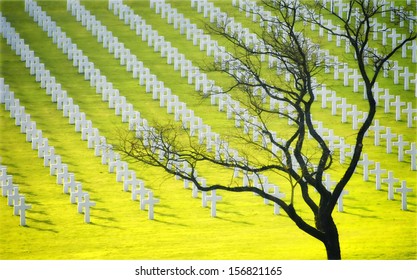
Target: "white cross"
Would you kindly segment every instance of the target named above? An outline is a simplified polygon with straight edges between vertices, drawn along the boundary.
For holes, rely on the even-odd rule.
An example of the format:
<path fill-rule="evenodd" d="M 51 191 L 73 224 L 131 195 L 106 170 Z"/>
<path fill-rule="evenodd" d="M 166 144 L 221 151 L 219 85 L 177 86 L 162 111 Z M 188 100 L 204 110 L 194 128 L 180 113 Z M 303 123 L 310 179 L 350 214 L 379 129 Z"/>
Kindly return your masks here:
<path fill-rule="evenodd" d="M 339 196 L 337 201 L 338 207 L 338 212 L 341 212 L 345 211 L 343 209 L 343 196 L 348 194 L 349 192 L 346 190 L 342 190 L 341 194 Z"/>
<path fill-rule="evenodd" d="M 357 69 L 353 69 L 353 74 L 349 75 L 348 77 L 349 79 L 353 79 L 353 84 L 354 84 L 353 88 L 353 92 L 358 92 L 359 80 L 363 77 L 359 74 L 358 73 Z"/>
<path fill-rule="evenodd" d="M 345 150 L 350 147 L 350 145 L 345 143 L 345 141 L 343 137 L 340 137 L 339 139 L 339 143 L 334 145 L 334 149 L 335 148 L 339 149 L 339 161 L 342 165 L 344 163 L 345 159 Z"/>
<path fill-rule="evenodd" d="M 393 145 L 398 147 L 398 161 L 400 161 L 400 162 L 404 160 L 403 155 L 404 157 L 404 147 L 409 145 L 409 142 L 407 141 L 403 141 L 403 135 L 399 135 L 398 137 L 398 141 L 392 143 Z"/>
<path fill-rule="evenodd" d="M 339 78 L 339 69 L 340 63 L 338 61 L 338 57 L 336 56 L 334 56 L 334 65 L 333 63 L 334 69 L 334 80 L 338 80 Z M 340 36 L 335 37 L 337 38 L 337 45 L 338 43 L 340 47 Z"/>
<path fill-rule="evenodd" d="M 415 40 L 413 40 L 412 43 L 412 45 L 407 47 L 407 49 L 410 49 L 412 54 L 412 63 L 417 63 L 417 41 Z"/>
<path fill-rule="evenodd" d="M 414 74 L 409 72 L 409 68 L 408 67 L 404 67 L 404 72 L 398 75 L 404 78 L 404 90 L 409 90 L 409 89 L 410 77 L 411 79 L 414 75 Z"/>
<path fill-rule="evenodd" d="M 394 192 L 401 193 L 402 207 L 401 209 L 403 210 L 407 210 L 407 193 L 413 191 L 413 189 L 407 188 L 405 179 L 401 183 L 401 188 L 396 188 Z"/>
<path fill-rule="evenodd" d="M 331 191 L 332 186 L 336 185 L 336 182 L 331 180 L 330 175 L 331 174 L 325 174 L 325 181 L 324 179 L 323 184 L 328 191 Z"/>
<path fill-rule="evenodd" d="M 349 84 L 348 79 L 349 81 L 349 72 L 353 72 L 353 70 L 349 68 L 347 63 L 344 63 L 342 69 L 339 69 L 339 73 L 340 72 L 344 74 L 344 86 L 348 86 Z"/>
<path fill-rule="evenodd" d="M 352 117 L 352 125 L 353 129 L 357 129 L 358 119 L 358 118 L 361 113 L 361 111 L 357 110 L 357 105 L 352 105 L 352 107 L 351 111 L 348 112 L 347 115 L 351 115 Z"/>
<path fill-rule="evenodd" d="M 13 179 L 12 175 L 6 175 L 6 179 L 5 182 L 3 182 L 1 186 L 2 188 L 2 195 L 3 197 L 7 196 L 9 192 L 13 189 L 14 185 L 13 184 Z"/>
<path fill-rule="evenodd" d="M 363 159 L 359 161 L 358 160 L 358 164 L 362 165 L 363 167 L 363 181 L 368 181 L 369 179 L 369 166 L 374 164 L 374 161 L 368 159 L 368 156 L 365 152 L 363 155 Z"/>
<path fill-rule="evenodd" d="M 74 191 L 75 188 L 77 183 L 75 180 L 75 176 L 74 173 L 68 173 L 69 177 L 67 181 L 66 179 L 63 183 L 63 193 L 67 194 L 73 191 Z"/>
<path fill-rule="evenodd" d="M 394 98 L 394 96 L 389 94 L 389 89 L 385 89 L 384 91 L 384 95 L 379 96 L 379 99 L 383 99 L 384 101 L 384 113 L 389 113 L 390 111 L 390 100 Z"/>
<path fill-rule="evenodd" d="M 382 27 L 382 24 L 377 22 L 377 18 L 374 18 L 374 21 L 372 25 L 373 31 L 373 39 L 375 42 L 378 38 L 379 28 Z"/>
<path fill-rule="evenodd" d="M 393 189 L 394 184 L 399 182 L 399 179 L 393 177 L 393 171 L 388 171 L 388 176 L 387 178 L 382 180 L 383 183 L 387 183 L 388 187 L 388 198 L 389 200 L 393 200 L 394 198 L 394 187 Z"/>
<path fill-rule="evenodd" d="M 395 102 L 391 102 L 390 104 L 396 108 L 396 119 L 395 117 L 396 121 L 402 120 L 401 119 L 401 107 L 405 105 L 406 104 L 405 102 L 401 102 L 401 100 L 400 96 L 397 95 L 396 98 Z"/>
<path fill-rule="evenodd" d="M 132 192 L 131 194 L 132 200 L 136 200 L 137 199 L 137 195 L 139 195 L 140 207 L 141 211 L 142 210 L 146 209 L 144 203 L 141 202 L 144 201 L 144 200 L 147 194 L 150 190 L 145 188 L 143 183 L 141 183 L 139 188 L 138 189 L 136 185 L 132 186 Z"/>
<path fill-rule="evenodd" d="M 17 204 L 22 196 L 22 195 L 19 194 L 19 189 L 16 185 L 14 188 L 13 186 L 13 190 L 10 190 L 8 195 L 7 198 L 8 202 L 8 206 L 13 206 Z"/>
<path fill-rule="evenodd" d="M 391 133 L 391 129 L 390 127 L 386 127 L 386 132 L 385 134 L 381 134 L 381 138 L 386 139 L 386 153 L 392 153 L 392 141 L 397 135 L 395 133 Z"/>
<path fill-rule="evenodd" d="M 273 185 L 275 184 L 271 184 L 267 183 L 269 184 L 264 184 L 263 186 L 263 190 L 264 192 L 269 194 L 269 192 L 272 188 L 273 189 L 275 193 L 277 186 Z M 264 204 L 268 205 L 269 204 L 269 200 L 266 198 L 264 198 Z"/>
<path fill-rule="evenodd" d="M 68 172 L 68 166 L 66 164 L 62 164 L 61 166 L 61 170 L 58 170 L 57 175 L 57 181 L 56 179 L 57 184 L 63 184 L 64 181 L 67 181 L 69 175 Z"/>
<path fill-rule="evenodd" d="M 375 169 L 369 171 L 370 174 L 374 174 L 375 176 L 376 186 L 376 190 L 380 190 L 381 188 L 381 175 L 385 173 L 386 173 L 387 170 L 383 169 L 381 169 L 380 164 L 380 162 L 376 162 L 375 165 Z"/>
<path fill-rule="evenodd" d="M 402 109 L 402 113 L 406 113 L 407 115 L 407 127 L 410 128 L 414 125 L 412 123 L 413 121 L 413 113 L 416 113 L 417 111 L 417 109 L 413 109 L 412 106 L 412 102 L 407 102 L 407 107 L 406 109 Z"/>
<path fill-rule="evenodd" d="M 1 166 L 0 171 L 1 169 L 0 182 L 0 186 L 1 186 L 6 183 L 7 177 L 8 176 L 7 173 L 7 167 L 3 166 Z"/>
<path fill-rule="evenodd" d="M 272 195 L 278 198 L 279 199 L 281 199 L 285 197 L 285 193 L 280 193 L 279 191 L 279 187 L 275 186 L 274 188 L 274 192 L 270 195 Z M 279 215 L 280 213 L 280 207 L 278 203 L 274 203 L 274 213 L 275 215 Z"/>
<path fill-rule="evenodd" d="M 154 218 L 154 204 L 159 203 L 159 199 L 155 199 L 153 196 L 153 192 L 151 191 L 149 191 L 148 194 L 148 198 L 143 200 L 141 200 L 141 205 L 148 205 L 148 218 L 149 220 L 153 220 Z"/>
<path fill-rule="evenodd" d="M 316 94 L 319 95 L 321 95 L 322 101 L 321 109 L 322 108 L 327 108 L 327 102 L 326 104 L 327 98 L 327 94 L 331 94 L 332 91 L 328 89 L 326 89 L 326 85 L 323 84 L 321 89 L 320 90 L 316 90 Z"/>
<path fill-rule="evenodd" d="M 192 196 L 193 198 L 197 198 L 198 196 L 198 191 L 199 191 L 196 185 L 194 183 L 193 185 L 192 192 Z M 206 187 L 206 179 L 201 177 L 198 177 L 197 179 L 202 187 Z"/>
<path fill-rule="evenodd" d="M 385 90 L 382 88 L 380 88 L 378 82 L 375 82 L 373 89 L 372 87 L 372 92 L 377 106 L 378 106 L 380 97 L 379 98 L 379 93 L 383 92 Z M 365 93 L 363 94 L 366 94 L 366 90 L 364 90 Z M 363 98 L 366 99 L 368 98 Z"/>
<path fill-rule="evenodd" d="M 141 180 L 136 178 L 136 173 L 134 171 L 130 170 L 129 169 L 130 177 L 131 178 L 125 178 L 123 184 L 123 189 L 126 193 L 129 189 L 129 185 L 131 185 L 133 191 L 133 187 L 134 187 L 138 185 L 143 184 L 143 181 Z"/>
<path fill-rule="evenodd" d="M 410 149 L 405 151 L 405 153 L 410 155 L 411 166 L 411 170 L 415 171 L 416 169 L 417 171 L 416 165 L 417 151 L 416 144 L 413 142 L 411 145 Z"/>
<path fill-rule="evenodd" d="M 78 204 L 78 213 L 82 213 L 84 207 L 84 219 L 85 223 L 90 223 L 90 207 L 95 206 L 96 204 L 95 202 L 91 202 L 88 193 L 85 193 L 83 199 L 83 201 L 79 201 Z"/>
<path fill-rule="evenodd" d="M 374 125 L 369 128 L 369 130 L 374 131 L 374 144 L 375 146 L 379 146 L 380 142 L 380 132 L 384 130 L 385 127 L 379 125 L 379 120 L 377 119 L 374 120 Z"/>
<path fill-rule="evenodd" d="M 21 226 L 25 226 L 26 224 L 26 210 L 33 208 L 30 206 L 32 205 L 25 204 L 25 197 L 21 196 L 23 197 L 20 197 L 19 204 L 15 205 L 14 206 L 14 215 L 20 215 L 20 224 Z"/>
<path fill-rule="evenodd" d="M 388 37 L 392 39 L 392 49 L 394 49 L 397 43 L 397 38 L 401 37 L 401 34 L 397 34 L 396 32 L 396 28 L 392 28 L 391 34 L 387 35 Z"/>
<path fill-rule="evenodd" d="M 392 68 L 391 69 L 394 73 L 394 84 L 398 84 L 399 83 L 398 79 L 399 81 L 399 70 L 401 70 L 404 68 L 398 65 L 398 61 L 394 61 L 394 64 Z"/>
<path fill-rule="evenodd" d="M 207 207 L 207 201 L 211 201 L 211 217 L 216 217 L 216 207 L 217 201 L 221 201 L 222 199 L 222 197 L 216 195 L 216 190 L 212 190 L 211 193 L 211 195 L 207 195 L 207 193 L 205 192 L 203 192 L 202 203 L 203 207 Z"/>
<path fill-rule="evenodd" d="M 347 103 L 346 100 L 347 100 L 346 98 L 342 98 L 341 100 L 341 104 L 339 104 L 338 103 L 337 108 L 341 108 L 342 110 L 342 121 L 340 122 L 345 123 L 347 122 L 347 109 L 352 107 L 352 105 Z"/>
<path fill-rule="evenodd" d="M 332 110 L 331 114 L 333 115 L 336 115 L 337 113 L 337 103 L 340 99 L 341 101 L 341 97 L 337 97 L 335 91 L 331 91 L 331 95 L 328 99 L 327 97 L 327 101 L 331 101 L 331 112 Z"/>
<path fill-rule="evenodd" d="M 70 193 L 70 203 L 74 204 L 82 201 L 82 197 L 83 198 L 85 194 L 88 194 L 82 190 L 82 186 L 81 183 L 77 183 L 76 186 L 76 192 L 73 188 Z"/>
<path fill-rule="evenodd" d="M 324 135 L 322 136 L 323 140 L 328 141 L 329 149 L 333 151 L 334 149 L 334 143 L 339 137 L 334 135 L 334 131 L 333 129 L 329 129 L 327 135 Z"/>

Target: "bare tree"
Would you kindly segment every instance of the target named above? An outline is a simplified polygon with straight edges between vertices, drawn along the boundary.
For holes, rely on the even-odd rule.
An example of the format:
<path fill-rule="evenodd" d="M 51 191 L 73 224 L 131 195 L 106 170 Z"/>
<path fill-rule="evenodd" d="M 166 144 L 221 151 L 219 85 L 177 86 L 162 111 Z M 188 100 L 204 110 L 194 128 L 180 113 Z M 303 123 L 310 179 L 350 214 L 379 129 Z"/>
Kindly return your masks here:
<path fill-rule="evenodd" d="M 234 82 L 225 90 L 204 91 L 204 96 L 224 100 L 236 117 L 236 126 L 243 122 L 244 133 L 234 132 L 222 139 L 200 138 L 193 137 L 195 132 L 185 123 L 157 124 L 153 127 L 142 131 L 120 133 L 120 145 L 118 149 L 126 156 L 149 165 L 160 167 L 169 173 L 190 181 L 201 191 L 220 190 L 235 192 L 252 192 L 279 205 L 298 227 L 324 244 L 328 259 L 341 259 L 338 231 L 333 219 L 332 214 L 339 197 L 354 173 L 362 152 L 365 133 L 372 124 L 376 111 L 376 104 L 372 90 L 380 73 L 389 63 L 390 58 L 406 43 L 417 38 L 413 28 L 409 28 L 407 34 L 390 49 L 383 47 L 380 42 L 371 40 L 375 19 L 382 13 L 392 13 L 395 20 L 403 20 L 413 25 L 406 11 L 378 3 L 380 1 L 352 0 L 345 4 L 345 12 L 340 13 L 326 1 L 304 1 L 264 0 L 262 10 L 257 5 L 247 9 L 261 20 L 263 26 L 257 30 L 256 36 L 249 40 L 230 18 L 224 17 L 206 28 L 206 32 L 227 39 L 229 50 L 222 60 L 205 70 L 225 73 Z M 331 168 L 334 156 L 323 135 L 315 128 L 313 117 L 316 88 L 320 86 L 318 76 L 325 67 L 331 67 L 328 57 L 320 47 L 320 40 L 308 39 L 309 32 L 306 28 L 307 24 L 314 25 L 323 30 L 346 41 L 353 50 L 354 62 L 363 80 L 368 106 L 366 117 L 356 134 L 352 156 L 333 191 L 329 191 L 323 183 L 325 172 Z M 265 184 L 255 185 L 249 181 L 243 184 L 236 182 L 231 183 L 229 178 L 219 178 L 217 183 L 204 186 L 198 176 L 197 169 L 202 164 L 229 168 L 232 172 L 237 170 L 253 177 L 261 178 L 264 173 L 273 173 L 285 178 L 292 194 L 288 200 L 284 200 L 270 193 Z M 296 204 L 306 203 L 314 217 L 315 223 L 311 223 L 297 212 Z M 323 20 L 323 15 L 332 19 L 334 26 Z M 242 150 L 232 149 L 232 145 L 245 148 Z M 276 132 L 284 123 L 290 124 Z M 238 100 L 238 105 L 231 100 Z"/>

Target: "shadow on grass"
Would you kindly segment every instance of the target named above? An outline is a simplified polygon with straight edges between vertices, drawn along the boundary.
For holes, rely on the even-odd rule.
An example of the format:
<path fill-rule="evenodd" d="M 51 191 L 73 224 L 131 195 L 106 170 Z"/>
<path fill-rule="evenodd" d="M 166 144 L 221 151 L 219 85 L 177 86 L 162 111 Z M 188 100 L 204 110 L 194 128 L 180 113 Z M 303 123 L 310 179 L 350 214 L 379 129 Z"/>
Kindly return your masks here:
<path fill-rule="evenodd" d="M 26 175 L 25 175 L 20 172 L 9 172 L 8 170 L 7 175 L 13 176 L 13 183 L 19 185 L 23 185 L 25 181 L 24 179 L 30 177 Z M 9 165 L 7 166 L 12 166 L 10 165 Z M 17 166 L 16 168 L 18 168 Z"/>
<path fill-rule="evenodd" d="M 355 213 L 348 211 L 344 210 L 341 214 L 345 214 L 349 215 L 356 216 L 363 218 L 372 219 L 381 219 L 381 217 L 374 215 L 367 215 L 363 214 Z M 374 212 L 373 211 L 366 209 L 362 207 L 350 207 L 348 208 L 353 208 L 363 210 L 370 212 Z"/>
<path fill-rule="evenodd" d="M 39 231 L 47 232 L 58 233 L 60 232 L 58 231 L 53 229 L 47 228 L 38 227 L 30 225 L 26 225 L 25 227 Z M 42 220 L 29 217 L 27 219 L 36 223 L 41 223 L 46 224 L 52 226 L 56 225 L 51 221 L 49 220 Z"/>
<path fill-rule="evenodd" d="M 31 208 L 30 212 L 33 213 L 43 215 L 48 215 L 46 211 L 42 210 L 32 210 Z M 32 205 L 36 205 L 36 203 L 31 203 Z"/>
<path fill-rule="evenodd" d="M 112 225 L 108 225 L 98 222 L 94 222 L 94 220 L 105 220 L 109 221 L 113 223 L 117 221 L 113 218 L 109 218 L 101 217 L 93 215 L 91 215 L 91 220 L 89 224 L 85 223 L 85 225 L 89 225 L 96 226 L 104 228 L 115 229 L 123 230 L 125 228 L 123 228 L 119 226 Z"/>
<path fill-rule="evenodd" d="M 85 225 L 99 226 L 97 227 L 99 227 L 111 229 L 117 229 L 122 230 L 124 229 L 118 226 L 113 226 L 101 224 L 93 222 L 91 222 Z"/>
<path fill-rule="evenodd" d="M 95 215 L 90 215 L 93 219 L 93 217 L 97 219 L 104 220 L 116 223 L 119 221 L 116 218 L 112 217 L 106 217 Z M 83 213 L 82 215 L 84 215 Z"/>
<path fill-rule="evenodd" d="M 222 221 L 234 223 L 248 225 L 253 225 L 255 224 L 245 221 L 239 220 L 239 221 L 228 218 L 226 218 L 219 216 L 217 216 L 213 219 L 217 219 Z"/>
<path fill-rule="evenodd" d="M 150 221 L 153 222 L 164 224 L 178 226 L 183 227 L 187 227 L 187 225 L 179 223 L 174 222 L 170 222 L 158 219 L 155 219 Z M 160 214 L 158 215 L 165 216 L 161 214 Z"/>
<path fill-rule="evenodd" d="M 93 207 L 95 208 L 91 208 L 94 210 L 103 212 L 110 213 L 110 210 L 106 208 L 98 207 Z M 95 202 L 98 200 L 94 200 Z"/>
<path fill-rule="evenodd" d="M 155 212 L 155 215 L 166 217 L 174 218 L 178 218 L 178 215 L 176 215 L 172 213 L 166 214 L 168 213 L 163 213 Z"/>
<path fill-rule="evenodd" d="M 37 205 L 37 206 L 41 205 L 45 205 L 44 204 L 38 201 L 32 200 L 33 199 L 29 200 L 28 199 L 27 203 L 33 205 Z M 43 211 L 39 211 L 41 214 L 45 214 L 45 212 Z M 24 193 L 27 194 L 27 192 Z M 35 211 L 30 211 L 33 212 Z"/>

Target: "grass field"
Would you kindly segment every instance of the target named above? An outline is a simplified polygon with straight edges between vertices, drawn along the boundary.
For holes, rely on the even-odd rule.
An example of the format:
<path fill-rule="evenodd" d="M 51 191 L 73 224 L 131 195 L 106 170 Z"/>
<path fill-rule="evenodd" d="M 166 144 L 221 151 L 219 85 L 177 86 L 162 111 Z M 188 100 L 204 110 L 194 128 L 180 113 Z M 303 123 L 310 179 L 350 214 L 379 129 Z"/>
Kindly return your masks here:
<path fill-rule="evenodd" d="M 130 193 L 124 192 L 122 183 L 116 182 L 115 177 L 80 137 L 40 86 L 20 59 L 2 37 L 0 41 L 0 74 L 46 138 L 88 192 L 97 205 L 91 209 L 91 224 L 86 224 L 74 205 L 49 173 L 49 168 L 43 166 L 43 161 L 31 147 L 2 103 L 0 110 L 0 160 L 33 208 L 27 212 L 27 227 L 19 226 L 19 218 L 15 216 L 5 197 L 0 197 L 0 259 L 326 259 L 324 247 L 317 241 L 300 231 L 285 214 L 273 215 L 273 205 L 264 205 L 263 200 L 252 194 L 240 194 L 221 192 L 222 201 L 217 204 L 217 218 L 211 218 L 209 209 L 201 207 L 201 199 L 192 199 L 190 190 L 184 188 L 182 183 L 154 168 L 136 164 L 128 164 L 161 201 L 155 208 L 155 220 L 148 220 L 147 211 L 140 211 L 138 202 L 131 200 Z M 396 147 L 392 154 L 385 154 L 385 145 L 373 146 L 373 137 L 367 137 L 365 151 L 372 160 L 381 162 L 382 168 L 391 170 L 414 191 L 408 195 L 408 211 L 401 211 L 401 196 L 396 192 L 394 200 L 387 200 L 386 184 L 381 191 L 375 191 L 375 179 L 372 175 L 369 181 L 364 183 L 360 166 L 347 187 L 349 194 L 344 197 L 344 213 L 334 213 L 340 236 L 342 259 L 417 259 L 416 171 L 410 171 L 410 157 L 406 156 L 404 162 L 397 162 Z M 119 129 L 127 126 L 101 98 L 61 51 L 24 10 L 24 1 L 0 1 L 0 11 L 61 84 L 68 94 L 92 122 L 109 141 L 115 141 Z M 51 17 L 94 64 L 148 121 L 173 121 L 174 117 L 165 111 L 127 71 L 66 9 L 66 1 L 38 1 L 38 5 Z M 81 3 L 118 37 L 152 72 L 215 131 L 222 134 L 234 130 L 234 123 L 208 101 L 201 98 L 180 74 L 132 31 L 107 9 L 107 1 L 82 1 Z M 149 1 L 124 1 L 140 16 L 197 65 L 213 60 L 202 52 L 149 7 Z M 322 109 L 318 103 L 315 118 L 335 129 L 335 133 L 353 142 L 355 135 L 350 123 L 340 124 L 340 114 L 330 118 L 330 108 Z M 407 128 L 405 120 L 395 122 L 394 111 L 385 115 L 380 104 L 377 117 L 383 125 L 391 127 L 394 133 L 403 135 L 405 141 L 416 142 L 416 121 L 413 128 Z M 321 78 L 341 96 L 363 109 L 365 105 L 360 93 L 356 93 L 324 74 Z M 414 90 L 404 91 L 401 85 L 394 85 L 391 78 L 381 78 L 379 85 L 416 106 Z M 169 2 L 199 26 L 207 20 L 184 0 Z M 227 1 L 215 1 L 215 5 L 233 13 L 236 19 L 251 28 L 258 28 Z M 228 172 L 222 170 L 207 169 L 198 171 L 212 183 Z M 408 58 L 394 57 L 404 66 L 408 66 L 411 72 L 416 73 L 416 64 L 412 64 L 409 53 Z M 345 166 L 336 162 L 330 173 L 335 180 Z M 302 215 L 309 217 L 307 209 L 300 205 L 295 205 Z M 220 84 L 228 82 L 209 72 L 210 77 Z M 332 51 L 341 52 L 333 43 L 327 43 Z M 279 178 L 272 176 L 276 184 L 285 185 Z"/>

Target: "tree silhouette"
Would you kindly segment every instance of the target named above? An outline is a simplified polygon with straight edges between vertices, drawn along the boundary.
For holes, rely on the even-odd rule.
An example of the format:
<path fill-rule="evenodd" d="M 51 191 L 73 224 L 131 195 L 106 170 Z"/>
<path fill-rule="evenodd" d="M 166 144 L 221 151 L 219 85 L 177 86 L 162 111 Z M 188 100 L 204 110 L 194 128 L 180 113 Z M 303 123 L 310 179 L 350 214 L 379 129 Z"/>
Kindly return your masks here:
<path fill-rule="evenodd" d="M 120 133 L 120 144 L 118 149 L 125 156 L 150 165 L 159 167 L 169 173 L 191 182 L 201 191 L 220 190 L 234 192 L 252 192 L 279 205 L 298 227 L 324 244 L 328 259 L 341 259 L 338 231 L 332 216 L 337 201 L 354 172 L 362 153 L 364 136 L 372 123 L 376 112 L 376 103 L 372 90 L 381 72 L 390 65 L 390 58 L 408 42 L 417 39 L 413 28 L 404 28 L 406 35 L 390 48 L 383 46 L 379 40 L 371 40 L 374 32 L 387 32 L 392 29 L 379 30 L 374 27 L 375 21 L 382 13 L 388 13 L 395 22 L 405 21 L 409 25 L 415 24 L 406 10 L 386 5 L 382 1 L 352 0 L 345 4 L 343 12 L 332 5 L 333 1 L 305 1 L 263 0 L 261 8 L 247 4 L 246 10 L 263 23 L 252 40 L 234 25 L 234 21 L 226 17 L 206 27 L 207 33 L 226 40 L 228 48 L 227 56 L 212 65 L 206 66 L 204 70 L 224 73 L 233 83 L 226 88 L 213 87 L 203 91 L 202 96 L 222 101 L 235 117 L 237 127 L 243 126 L 244 133 L 233 131 L 221 138 L 214 139 L 194 137 L 196 132 L 187 122 L 158 124 L 146 130 Z M 318 108 L 314 104 L 321 74 L 328 67 L 334 67 L 329 56 L 322 48 L 320 38 L 313 38 L 306 25 L 314 26 L 333 36 L 337 36 L 354 50 L 348 60 L 357 69 L 362 79 L 368 106 L 364 119 L 357 131 L 351 130 L 356 134 L 351 157 L 333 190 L 329 190 L 323 182 L 327 171 L 332 167 L 334 153 L 324 135 L 314 125 L 313 114 Z M 232 172 L 243 172 L 248 179 L 242 184 L 227 178 L 219 178 L 215 184 L 203 185 L 196 172 L 197 167 L 210 165 L 225 167 Z M 286 179 L 291 191 L 291 196 L 285 200 L 269 192 L 267 184 L 263 179 L 264 173 L 274 173 Z M 311 223 L 297 211 L 296 204 L 305 203 L 313 214 L 315 222 Z M 323 16 L 332 19 L 326 21 Z"/>

